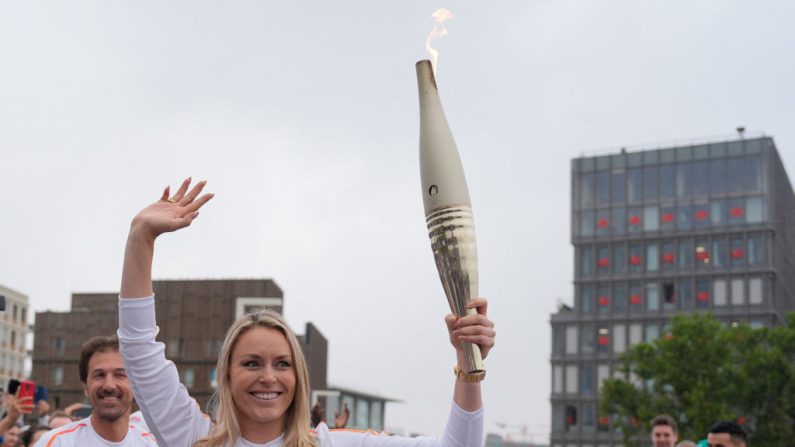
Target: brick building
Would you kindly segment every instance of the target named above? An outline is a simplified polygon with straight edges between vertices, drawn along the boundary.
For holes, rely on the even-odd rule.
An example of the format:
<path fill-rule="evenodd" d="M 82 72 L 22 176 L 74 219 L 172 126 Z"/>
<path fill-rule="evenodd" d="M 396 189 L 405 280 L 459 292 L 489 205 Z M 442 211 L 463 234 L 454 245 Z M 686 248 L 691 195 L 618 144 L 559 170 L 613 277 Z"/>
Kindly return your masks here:
<path fill-rule="evenodd" d="M 239 317 L 257 308 L 269 308 L 281 313 L 283 309 L 283 292 L 275 282 L 269 279 L 215 280 L 165 280 L 152 282 L 156 298 L 157 323 L 160 328 L 158 339 L 166 344 L 166 356 L 176 364 L 183 384 L 204 409 L 214 391 L 216 382 L 215 367 L 226 330 Z M 92 336 L 114 334 L 118 326 L 118 295 L 114 293 L 74 293 L 70 312 L 40 312 L 36 314 L 33 354 L 32 379 L 50 388 L 50 404 L 62 409 L 71 403 L 84 401 L 83 387 L 78 374 L 78 359 L 82 343 Z M 304 334 L 298 337 L 308 363 L 313 402 L 320 399 L 325 406 L 330 418 L 342 402 L 353 402 L 349 407 L 354 415 L 360 401 L 359 411 L 367 409 L 361 418 L 352 417 L 349 427 L 383 428 L 383 406 L 388 399 L 355 392 L 328 388 L 327 380 L 328 342 L 319 330 L 311 323 L 307 323 Z"/>
<path fill-rule="evenodd" d="M 4 311 L 0 312 L 0 388 L 5 389 L 9 379 L 22 380 L 26 378 L 24 368 L 28 355 L 26 351 L 26 339 L 29 331 L 27 318 L 29 306 L 28 297 L 20 292 L 0 285 L 0 296 L 5 306 Z"/>

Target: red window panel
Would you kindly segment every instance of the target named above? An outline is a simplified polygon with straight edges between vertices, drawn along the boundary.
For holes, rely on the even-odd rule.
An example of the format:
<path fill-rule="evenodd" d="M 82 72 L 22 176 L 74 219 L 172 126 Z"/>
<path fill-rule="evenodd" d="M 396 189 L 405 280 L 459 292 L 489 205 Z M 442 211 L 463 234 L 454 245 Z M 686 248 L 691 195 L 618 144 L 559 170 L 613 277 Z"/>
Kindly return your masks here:
<path fill-rule="evenodd" d="M 696 210 L 694 214 L 695 219 L 699 221 L 702 221 L 708 219 L 710 213 L 706 210 Z"/>
<path fill-rule="evenodd" d="M 606 296 L 600 296 L 597 301 L 599 306 L 608 306 L 610 303 L 610 298 Z"/>
<path fill-rule="evenodd" d="M 744 214 L 744 209 L 741 207 L 732 207 L 729 212 L 730 216 L 733 217 L 742 217 Z"/>
<path fill-rule="evenodd" d="M 630 255 L 629 261 L 631 265 L 640 265 L 642 261 L 641 257 L 636 255 L 632 255 L 631 257 Z"/>
<path fill-rule="evenodd" d="M 705 261 L 709 259 L 710 258 L 709 253 L 706 249 L 701 248 L 700 251 L 698 248 L 696 251 L 696 258 L 700 261 Z"/>
<path fill-rule="evenodd" d="M 607 335 L 599 335 L 597 339 L 597 343 L 602 346 L 605 346 L 609 344 L 609 336 Z"/>
<path fill-rule="evenodd" d="M 671 213 L 663 213 L 661 217 L 661 221 L 665 223 L 669 223 L 674 221 L 674 215 Z"/>
<path fill-rule="evenodd" d="M 597 227 L 600 228 L 607 228 L 609 225 L 609 220 L 606 218 L 599 218 L 597 222 Z"/>
<path fill-rule="evenodd" d="M 733 249 L 731 252 L 731 257 L 735 259 L 740 259 L 744 257 L 744 250 L 741 248 L 736 248 L 738 249 Z"/>
<path fill-rule="evenodd" d="M 599 258 L 597 261 L 597 266 L 600 267 L 609 267 L 610 263 L 610 262 L 609 258 Z"/>
<path fill-rule="evenodd" d="M 630 225 L 639 225 L 641 222 L 641 217 L 639 216 L 631 215 L 630 217 L 629 215 L 628 221 Z"/>
<path fill-rule="evenodd" d="M 633 305 L 639 305 L 642 303 L 642 299 L 641 295 L 631 295 L 630 298 L 630 303 Z"/>
<path fill-rule="evenodd" d="M 603 415 L 598 417 L 597 422 L 599 425 L 606 426 L 610 424 L 610 416 L 605 416 Z"/>
<path fill-rule="evenodd" d="M 572 415 L 567 415 L 566 418 L 566 425 L 569 426 L 574 425 L 575 421 L 574 416 Z"/>
<path fill-rule="evenodd" d="M 675 259 L 675 257 L 673 253 L 663 253 L 662 256 L 663 263 L 670 264 L 674 263 Z"/>
<path fill-rule="evenodd" d="M 710 300 L 709 299 L 709 293 L 705 291 L 701 291 L 697 293 L 696 297 L 698 301 L 702 301 L 702 302 Z"/>

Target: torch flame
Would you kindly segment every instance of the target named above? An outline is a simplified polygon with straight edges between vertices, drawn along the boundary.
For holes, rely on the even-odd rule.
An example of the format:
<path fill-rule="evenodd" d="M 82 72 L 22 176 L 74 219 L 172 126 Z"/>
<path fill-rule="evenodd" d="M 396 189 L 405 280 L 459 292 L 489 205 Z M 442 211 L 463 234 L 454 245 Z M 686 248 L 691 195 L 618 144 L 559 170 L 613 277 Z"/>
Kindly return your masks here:
<path fill-rule="evenodd" d="M 454 18 L 452 12 L 445 8 L 439 8 L 430 16 L 435 19 L 437 23 L 429 34 L 426 39 L 426 48 L 431 57 L 432 65 L 435 73 L 438 57 L 438 51 L 431 46 L 432 41 L 438 37 L 442 37 L 448 34 L 443 24 L 445 21 Z"/>

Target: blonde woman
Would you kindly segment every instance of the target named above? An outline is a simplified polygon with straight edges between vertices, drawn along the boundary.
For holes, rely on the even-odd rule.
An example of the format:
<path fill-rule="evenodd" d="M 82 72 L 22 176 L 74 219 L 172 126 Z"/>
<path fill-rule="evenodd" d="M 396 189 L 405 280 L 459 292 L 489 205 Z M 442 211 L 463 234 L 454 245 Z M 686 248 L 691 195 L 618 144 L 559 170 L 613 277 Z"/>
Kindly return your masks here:
<path fill-rule="evenodd" d="M 216 396 L 218 403 L 217 423 L 213 424 L 179 382 L 176 367 L 164 357 L 164 344 L 154 341 L 157 334 L 151 276 L 154 242 L 159 235 L 186 227 L 198 216 L 198 210 L 212 198 L 212 194 L 200 195 L 206 183 L 200 182 L 192 188 L 187 178 L 172 197 L 167 187 L 159 200 L 142 210 L 133 218 L 125 252 L 119 308 L 120 316 L 119 338 L 128 376 L 145 419 L 160 447 L 248 447 L 252 446 L 289 447 L 481 447 L 483 439 L 483 416 L 480 383 L 459 373 L 455 381 L 453 404 L 444 435 L 438 439 L 424 438 L 405 438 L 346 431 L 332 431 L 322 422 L 314 432 L 310 432 L 309 385 L 306 363 L 295 336 L 279 315 L 265 311 L 244 316 L 233 324 L 226 335 L 217 366 L 218 386 Z M 463 360 L 461 341 L 479 344 L 485 356 L 494 344 L 494 326 L 486 316 L 487 302 L 481 298 L 472 300 L 471 306 L 479 313 L 461 318 L 448 315 L 446 319 L 451 342 L 455 348 L 460 365 Z"/>

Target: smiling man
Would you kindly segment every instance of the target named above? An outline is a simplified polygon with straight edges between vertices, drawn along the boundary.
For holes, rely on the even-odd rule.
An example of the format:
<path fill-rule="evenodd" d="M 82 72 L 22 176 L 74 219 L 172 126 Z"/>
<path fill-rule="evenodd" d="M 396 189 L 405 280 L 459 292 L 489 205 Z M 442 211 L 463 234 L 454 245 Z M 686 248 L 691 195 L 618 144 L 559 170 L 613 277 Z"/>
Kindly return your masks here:
<path fill-rule="evenodd" d="M 79 372 L 81 381 L 84 385 L 84 393 L 93 408 L 92 414 L 87 418 L 62 426 L 47 433 L 36 443 L 34 447 L 68 447 L 85 446 L 89 447 L 114 445 L 120 447 L 156 446 L 156 442 L 151 434 L 142 430 L 136 425 L 130 425 L 130 414 L 133 400 L 132 391 L 125 372 L 123 360 L 119 352 L 119 345 L 117 336 L 98 336 L 90 339 L 83 345 L 79 362 Z"/>
<path fill-rule="evenodd" d="M 732 421 L 723 421 L 715 424 L 711 427 L 707 439 L 709 447 L 747 447 L 747 434 L 740 425 Z"/>
<path fill-rule="evenodd" d="M 674 447 L 678 439 L 678 430 L 676 421 L 671 416 L 663 414 L 656 417 L 651 421 L 652 430 L 651 435 L 652 445 L 655 447 Z"/>

